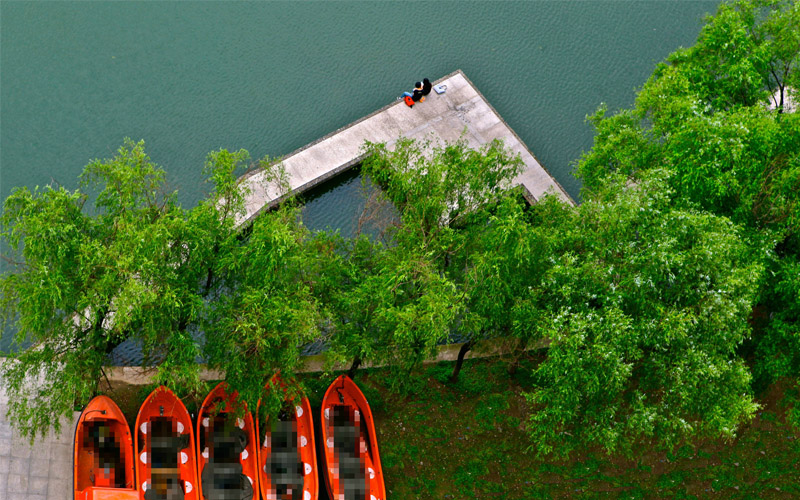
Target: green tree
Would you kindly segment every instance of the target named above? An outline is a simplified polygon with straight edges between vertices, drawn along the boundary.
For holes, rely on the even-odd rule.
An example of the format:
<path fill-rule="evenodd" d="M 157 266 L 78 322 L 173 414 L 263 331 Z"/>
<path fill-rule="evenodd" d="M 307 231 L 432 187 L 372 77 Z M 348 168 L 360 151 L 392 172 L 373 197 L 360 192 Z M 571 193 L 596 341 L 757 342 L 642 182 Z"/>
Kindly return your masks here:
<path fill-rule="evenodd" d="M 554 236 L 548 229 L 536 225 L 528 216 L 526 209 L 527 203 L 519 196 L 506 196 L 481 226 L 470 233 L 471 240 L 466 259 L 467 270 L 464 281 L 465 292 L 468 297 L 468 308 L 473 317 L 474 333 L 465 347 L 482 337 L 489 336 L 516 339 L 509 367 L 510 372 L 516 371 L 520 357 L 530 342 L 543 339 L 544 333 L 541 313 L 543 309 L 544 290 L 538 285 L 551 265 L 550 261 Z M 457 362 L 451 380 L 455 381 L 461 363 Z M 459 361 L 464 357 L 461 352 Z"/>
<path fill-rule="evenodd" d="M 753 368 L 756 389 L 762 390 L 770 383 L 782 377 L 792 377 L 797 378 L 800 373 L 800 256 L 800 250 L 791 247 L 798 244 L 795 238 L 779 245 L 774 254 L 770 253 L 770 260 L 767 272 L 769 286 L 764 286 L 760 304 L 754 311 L 753 318 L 758 333 L 751 343 L 752 355 L 754 359 Z M 800 419 L 796 422 L 800 427 Z"/>
<path fill-rule="evenodd" d="M 327 361 L 330 367 L 336 363 L 350 363 L 348 374 L 353 379 L 363 361 L 378 361 L 385 347 L 378 328 L 377 312 L 381 305 L 382 283 L 376 276 L 380 273 L 381 259 L 385 248 L 381 243 L 373 241 L 365 235 L 350 239 L 343 238 L 338 233 L 318 232 L 311 243 L 319 258 L 315 261 L 318 267 L 314 273 L 317 277 L 314 287 L 314 293 L 323 309 L 323 322 L 320 330 L 328 344 Z"/>
<path fill-rule="evenodd" d="M 796 232 L 798 225 L 798 198 L 800 191 L 800 120 L 797 114 L 777 114 L 767 108 L 770 93 L 784 89 L 800 73 L 800 28 L 797 24 L 800 6 L 795 2 L 763 1 L 722 3 L 717 15 L 709 19 L 693 47 L 676 51 L 656 69 L 637 97 L 635 107 L 607 118 L 603 106 L 591 119 L 597 130 L 594 146 L 579 162 L 578 171 L 587 193 L 602 186 L 607 176 L 623 172 L 631 181 L 650 168 L 669 168 L 675 172 L 671 184 L 681 198 L 717 213 L 754 227 Z"/>
<path fill-rule="evenodd" d="M 10 398 L 9 415 L 23 434 L 33 437 L 58 424 L 58 416 L 71 414 L 75 404 L 86 402 L 97 390 L 109 351 L 129 337 L 141 343 L 147 363 L 161 365 L 155 379 L 171 385 L 191 385 L 197 383 L 196 357 L 199 351 L 188 327 L 204 314 L 202 278 L 208 274 L 214 243 L 224 241 L 225 218 L 189 215 L 177 205 L 175 193 L 166 191 L 163 171 L 152 164 L 142 144 L 127 140 L 113 159 L 89 163 L 81 177 L 81 189 L 71 192 L 63 188 L 16 189 L 4 203 L 2 238 L 9 244 L 13 266 L 0 280 L 4 321 L 16 323 L 16 342 L 33 341 L 33 347 L 25 350 L 3 365 L 2 374 Z"/>
<path fill-rule="evenodd" d="M 362 167 L 364 172 L 385 190 L 387 197 L 400 211 L 400 224 L 391 232 L 392 244 L 386 249 L 381 281 L 393 283 L 391 288 L 400 292 L 389 298 L 390 326 L 395 329 L 396 348 L 392 352 L 402 354 L 396 361 L 418 363 L 423 352 L 431 353 L 434 344 L 455 333 L 466 338 L 453 374 L 456 378 L 465 354 L 476 342 L 490 331 L 490 326 L 481 315 L 470 308 L 470 295 L 478 286 L 470 257 L 481 245 L 493 212 L 498 204 L 510 195 L 513 180 L 522 168 L 522 161 L 504 148 L 501 142 L 495 141 L 478 150 L 470 150 L 463 141 L 436 148 L 428 143 L 400 140 L 391 152 L 382 144 L 366 144 L 368 156 Z M 430 325 L 427 335 L 418 329 L 410 328 L 413 320 Z"/>
<path fill-rule="evenodd" d="M 296 364 L 296 344 L 308 337 L 315 310 L 299 274 L 302 231 L 291 208 L 264 215 L 249 232 L 242 233 L 236 223 L 243 212 L 244 193 L 237 182 L 237 173 L 248 165 L 247 151 L 210 153 L 205 169 L 213 188 L 208 197 L 189 211 L 178 206 L 175 193 L 166 190 L 164 171 L 153 164 L 144 151 L 144 143 L 127 140 L 112 159 L 91 162 L 82 173 L 80 189 L 71 192 L 63 188 L 16 189 L 4 204 L 2 237 L 11 249 L 12 268 L 0 278 L 3 321 L 16 327 L 16 343 L 34 343 L 2 365 L 2 375 L 9 398 L 9 417 L 22 433 L 32 438 L 59 424 L 59 416 L 70 416 L 75 406 L 85 404 L 97 391 L 109 353 L 123 341 L 131 340 L 141 346 L 145 365 L 157 368 L 154 381 L 182 391 L 200 390 L 198 361 L 204 335 L 206 353 L 213 366 L 228 372 L 232 388 L 242 390 L 253 405 L 258 399 L 253 385 L 261 386 L 271 374 L 282 368 L 288 371 Z M 221 356 L 226 347 L 239 356 Z M 255 375 L 252 383 L 243 373 Z"/>
<path fill-rule="evenodd" d="M 668 172 L 657 170 L 641 177 L 638 184 L 627 187 L 617 181 L 575 209 L 549 200 L 531 207 L 536 224 L 559 236 L 552 249 L 552 264 L 540 282 L 531 285 L 542 289 L 546 311 L 537 313 L 536 320 L 547 319 L 543 327 L 551 341 L 547 357 L 536 371 L 542 386 L 528 396 L 533 409 L 528 424 L 534 447 L 540 453 L 567 454 L 580 445 L 597 444 L 609 451 L 631 451 L 633 443 L 649 440 L 668 446 L 696 436 L 734 437 L 738 427 L 750 419 L 757 407 L 749 392 L 750 374 L 736 350 L 751 331 L 747 322 L 764 265 L 742 237 L 741 229 L 725 218 L 697 210 L 673 208 Z"/>
<path fill-rule="evenodd" d="M 442 146 L 400 138 L 391 151 L 383 144 L 367 143 L 365 147 L 367 157 L 361 168 L 369 177 L 386 191 L 386 195 L 400 212 L 403 226 L 415 229 L 408 234 L 413 237 L 422 237 L 422 243 L 429 244 L 439 239 L 446 244 L 450 241 L 446 233 L 450 230 L 470 225 L 470 218 L 483 213 L 486 207 L 498 202 L 512 186 L 512 181 L 523 169 L 522 161 L 503 146 L 502 142 L 495 140 L 477 150 L 472 150 L 462 141 Z"/>
<path fill-rule="evenodd" d="M 676 193 L 673 207 L 701 208 L 744 225 L 746 236 L 752 248 L 764 248 L 767 279 L 760 283 L 759 298 L 753 312 L 756 326 L 753 337 L 742 346 L 741 352 L 751 358 L 760 389 L 779 376 L 795 375 L 800 369 L 800 324 L 796 313 L 799 293 L 794 273 L 800 251 L 800 114 L 782 112 L 787 96 L 796 91 L 800 69 L 800 5 L 795 1 L 754 0 L 722 3 L 717 14 L 709 19 L 693 47 L 675 52 L 659 65 L 636 98 L 635 108 L 609 116 L 603 107 L 590 119 L 597 130 L 593 149 L 581 157 L 577 170 L 584 183 L 584 197 L 591 199 L 611 182 L 636 184 L 653 169 L 669 169 L 669 185 Z"/>
<path fill-rule="evenodd" d="M 222 284 L 211 298 L 208 319 L 204 326 L 205 337 L 204 352 L 209 365 L 224 372 L 227 382 L 253 410 L 263 394 L 264 384 L 279 372 L 285 382 L 291 381 L 300 360 L 300 346 L 316 339 L 318 320 L 317 303 L 309 283 L 316 277 L 309 276 L 306 270 L 316 258 L 306 241 L 308 233 L 300 221 L 298 209 L 291 205 L 285 205 L 276 210 L 261 214 L 241 242 L 220 256 L 217 269 Z"/>
<path fill-rule="evenodd" d="M 363 362 L 383 363 L 392 366 L 408 375 L 424 360 L 434 354 L 436 345 L 447 337 L 462 300 L 454 284 L 439 272 L 432 259 L 417 248 L 398 245 L 388 247 L 363 237 L 347 241 L 335 235 L 318 235 L 317 242 L 324 268 L 317 276 L 314 293 L 319 293 L 326 312 L 329 350 L 327 354 L 330 363 L 349 361 L 351 377 Z"/>

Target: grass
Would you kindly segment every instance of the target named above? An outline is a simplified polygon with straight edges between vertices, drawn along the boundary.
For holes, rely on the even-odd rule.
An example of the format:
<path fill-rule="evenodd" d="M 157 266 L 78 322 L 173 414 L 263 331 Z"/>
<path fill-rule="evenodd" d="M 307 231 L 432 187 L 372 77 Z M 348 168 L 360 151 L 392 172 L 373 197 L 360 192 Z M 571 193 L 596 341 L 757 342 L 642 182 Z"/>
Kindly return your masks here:
<path fill-rule="evenodd" d="M 453 363 L 445 363 L 425 368 L 415 393 L 403 396 L 389 392 L 382 371 L 358 374 L 357 384 L 379 394 L 383 410 L 375 412 L 387 488 L 391 499 L 441 499 L 632 498 L 797 498 L 800 494 L 800 434 L 786 423 L 786 408 L 781 407 L 783 387 L 777 386 L 762 398 L 763 412 L 731 443 L 709 441 L 696 446 L 685 445 L 670 453 L 649 450 L 634 459 L 607 455 L 600 450 L 590 449 L 568 460 L 541 459 L 526 451 L 529 442 L 524 429 L 527 407 L 522 393 L 531 388 L 530 366 L 521 368 L 514 377 L 507 375 L 503 365 L 495 361 L 468 361 L 457 384 L 446 384 Z"/>
<path fill-rule="evenodd" d="M 385 370 L 360 370 L 355 380 L 368 399 L 374 414 L 388 495 L 392 499 L 475 499 L 616 498 L 622 499 L 669 498 L 679 499 L 700 498 L 800 498 L 800 432 L 785 422 L 792 409 L 784 406 L 793 394 L 786 384 L 777 384 L 759 398 L 764 408 L 733 442 L 707 441 L 694 446 L 685 445 L 670 453 L 646 449 L 633 459 L 607 455 L 595 448 L 566 460 L 541 459 L 526 451 L 529 441 L 523 428 L 528 409 L 522 392 L 532 389 L 531 362 L 509 377 L 502 362 L 486 360 L 466 362 L 457 384 L 446 383 L 453 363 L 443 363 L 426 367 L 414 383 L 405 385 L 401 394 L 389 391 L 389 385 L 398 385 Z M 126 386 L 115 388 L 111 395 L 134 422 L 139 405 L 151 388 Z M 310 374 L 303 377 L 312 405 L 317 407 L 331 378 Z"/>

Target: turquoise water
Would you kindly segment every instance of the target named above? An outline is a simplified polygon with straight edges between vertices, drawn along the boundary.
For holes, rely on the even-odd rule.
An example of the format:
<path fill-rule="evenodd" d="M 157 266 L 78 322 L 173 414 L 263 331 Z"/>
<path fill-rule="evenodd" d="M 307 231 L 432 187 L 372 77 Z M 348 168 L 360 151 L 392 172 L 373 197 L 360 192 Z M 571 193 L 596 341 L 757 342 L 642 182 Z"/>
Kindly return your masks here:
<path fill-rule="evenodd" d="M 146 140 L 152 160 L 164 167 L 183 204 L 191 207 L 207 190 L 201 171 L 206 153 L 217 148 L 248 149 L 254 157 L 284 155 L 387 104 L 421 77 L 438 78 L 461 68 L 543 164 L 576 199 L 580 185 L 571 175 L 571 163 L 591 145 L 592 131 L 584 119 L 605 101 L 611 109 L 631 105 L 635 90 L 670 51 L 693 44 L 705 13 L 715 11 L 717 2 L 650 1 L 468 2 L 255 2 L 4 2 L 0 2 L 0 195 L 4 200 L 14 186 L 37 186 L 56 181 L 69 188 L 77 187 L 77 176 L 89 159 L 110 157 L 125 137 Z M 307 211 L 306 224 L 315 228 L 330 226 L 348 232 L 354 227 L 353 190 L 334 186 L 315 200 L 317 209 Z"/>

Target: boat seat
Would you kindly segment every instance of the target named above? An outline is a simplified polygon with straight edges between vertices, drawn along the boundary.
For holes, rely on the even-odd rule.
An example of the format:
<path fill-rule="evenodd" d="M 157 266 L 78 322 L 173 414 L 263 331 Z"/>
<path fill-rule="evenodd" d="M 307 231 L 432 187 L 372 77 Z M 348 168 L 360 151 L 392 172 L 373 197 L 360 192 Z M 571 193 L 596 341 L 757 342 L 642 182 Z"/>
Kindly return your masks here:
<path fill-rule="evenodd" d="M 139 495 L 137 491 L 132 489 L 106 488 L 90 487 L 83 491 L 84 496 L 78 497 L 82 500 L 139 500 Z"/>
<path fill-rule="evenodd" d="M 152 469 L 175 469 L 177 473 L 178 461 L 178 456 L 181 450 L 189 447 L 189 434 L 180 435 L 173 428 L 173 424 L 172 420 L 164 418 L 156 418 L 150 421 L 151 428 L 150 437 L 150 460 Z"/>
<path fill-rule="evenodd" d="M 269 474 L 271 482 L 276 494 L 276 498 L 280 499 L 289 498 L 298 500 L 302 498 L 302 492 L 304 480 L 303 465 L 297 448 L 297 434 L 291 413 L 288 416 L 278 420 L 274 420 L 271 426 L 270 444 L 271 450 L 269 454 L 265 471 Z"/>
<path fill-rule="evenodd" d="M 340 484 L 343 490 L 345 500 L 360 500 L 364 498 L 367 490 L 367 480 L 365 468 L 360 458 L 356 456 L 339 455 L 338 460 Z"/>
<path fill-rule="evenodd" d="M 242 467 L 240 463 L 216 463 L 210 462 L 204 467 L 201 476 L 203 495 L 206 500 L 251 500 L 253 496 L 253 487 L 246 475 L 242 473 Z"/>

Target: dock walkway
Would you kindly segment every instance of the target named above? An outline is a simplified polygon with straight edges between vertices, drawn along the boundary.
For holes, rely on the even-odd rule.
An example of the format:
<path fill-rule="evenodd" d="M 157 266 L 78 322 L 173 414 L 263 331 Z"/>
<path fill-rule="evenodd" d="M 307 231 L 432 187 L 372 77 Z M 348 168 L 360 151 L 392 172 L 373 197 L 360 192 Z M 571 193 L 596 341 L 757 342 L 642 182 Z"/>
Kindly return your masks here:
<path fill-rule="evenodd" d="M 540 163 L 521 140 L 462 72 L 458 70 L 434 83 L 447 86 L 444 94 L 429 93 L 425 101 L 410 108 L 402 101 L 396 101 L 355 122 L 340 129 L 284 157 L 282 161 L 292 192 L 301 193 L 356 165 L 363 159 L 362 147 L 365 141 L 384 143 L 391 149 L 400 137 L 444 143 L 464 139 L 470 148 L 478 148 L 496 139 L 501 139 L 510 150 L 519 154 L 526 168 L 514 182 L 523 187 L 526 198 L 532 203 L 548 193 L 553 193 L 569 203 L 574 204 L 570 196 Z M 278 184 L 267 181 L 263 168 L 245 174 L 239 181 L 251 190 L 246 202 L 246 213 L 240 223 L 249 223 L 262 211 L 268 209 L 282 200 Z"/>
<path fill-rule="evenodd" d="M 34 445 L 16 433 L 6 417 L 8 399 L 0 380 L 0 500 L 72 500 L 72 459 L 74 431 L 80 412 L 74 412 L 72 420 L 61 420 L 61 430 L 58 434 L 52 431 L 46 436 L 39 437 Z M 0 363 L 8 362 L 0 358 Z"/>

